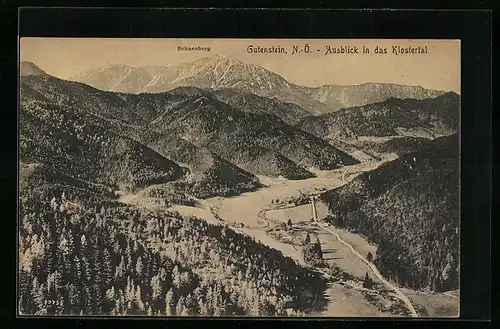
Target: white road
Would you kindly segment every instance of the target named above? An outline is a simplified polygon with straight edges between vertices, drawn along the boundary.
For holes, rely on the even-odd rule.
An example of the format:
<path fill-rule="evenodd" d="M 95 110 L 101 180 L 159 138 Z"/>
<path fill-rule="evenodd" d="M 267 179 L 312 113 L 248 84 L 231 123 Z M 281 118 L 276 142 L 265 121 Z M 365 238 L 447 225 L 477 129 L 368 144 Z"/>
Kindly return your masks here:
<path fill-rule="evenodd" d="M 311 204 L 313 208 L 313 218 L 317 225 L 323 229 L 335 235 L 338 241 L 349 247 L 352 253 L 358 257 L 364 262 L 368 265 L 378 279 L 397 294 L 400 299 L 404 302 L 410 311 L 413 317 L 420 317 L 409 299 L 409 298 L 404 295 L 400 289 L 391 283 L 384 279 L 384 278 L 373 263 L 368 261 L 365 257 L 355 250 L 352 245 L 348 243 L 341 238 L 339 234 L 323 226 L 318 222 L 315 209 L 316 209 L 315 204 L 314 198 L 311 198 Z"/>

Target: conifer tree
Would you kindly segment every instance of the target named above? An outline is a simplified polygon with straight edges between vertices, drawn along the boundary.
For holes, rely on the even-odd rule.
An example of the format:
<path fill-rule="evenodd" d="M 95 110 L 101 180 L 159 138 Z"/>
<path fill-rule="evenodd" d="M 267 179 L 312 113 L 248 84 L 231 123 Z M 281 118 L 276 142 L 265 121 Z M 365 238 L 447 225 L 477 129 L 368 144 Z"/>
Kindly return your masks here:
<path fill-rule="evenodd" d="M 117 303 L 116 304 L 117 314 L 124 314 L 125 310 L 126 302 L 123 290 L 119 290 L 118 294 L 118 298 L 116 299 Z"/>
<path fill-rule="evenodd" d="M 200 298 L 198 301 L 198 305 L 199 313 L 200 316 L 205 316 L 209 315 L 209 311 L 206 304 L 203 299 Z"/>
<path fill-rule="evenodd" d="M 103 306 L 103 297 L 104 297 L 101 291 L 101 287 L 98 281 L 92 285 L 93 297 L 93 307 L 95 314 L 102 314 Z M 98 275 L 96 278 L 97 279 Z"/>
<path fill-rule="evenodd" d="M 118 256 L 120 257 L 119 259 L 118 266 L 116 266 L 114 276 L 116 281 L 119 282 L 124 279 L 124 269 L 125 265 L 124 263 L 124 259 L 122 256 Z"/>
<path fill-rule="evenodd" d="M 311 241 L 309 232 L 307 232 L 304 243 L 304 245 L 308 245 L 310 242 Z"/>
<path fill-rule="evenodd" d="M 88 246 L 87 239 L 84 234 L 82 235 L 81 236 L 80 240 L 82 251 L 83 252 Z"/>
<path fill-rule="evenodd" d="M 315 248 L 317 255 L 320 260 L 322 259 L 322 251 L 321 244 L 319 238 L 317 238 L 317 240 L 315 244 Z"/>
<path fill-rule="evenodd" d="M 174 311 L 173 305 L 174 306 L 173 292 L 171 288 L 167 293 L 165 297 L 165 315 L 167 316 L 171 316 L 175 314 Z"/>
<path fill-rule="evenodd" d="M 82 268 L 83 280 L 84 285 L 89 285 L 92 283 L 92 279 L 91 266 L 88 258 L 86 257 L 88 256 L 82 256 L 81 262 Z"/>
<path fill-rule="evenodd" d="M 366 271 L 365 277 L 363 283 L 363 287 L 366 288 L 370 289 L 372 286 L 372 281 L 367 272 Z"/>
<path fill-rule="evenodd" d="M 116 296 L 115 288 L 114 286 L 110 286 L 112 287 L 110 288 L 106 291 L 106 299 L 107 297 L 110 301 L 114 301 Z"/>
<path fill-rule="evenodd" d="M 135 272 L 138 278 L 141 278 L 143 273 L 144 266 L 143 265 L 142 258 L 139 256 L 137 259 L 135 268 Z"/>
<path fill-rule="evenodd" d="M 34 306 L 34 310 L 35 312 L 43 307 L 43 302 L 45 297 L 43 296 L 43 292 L 39 283 L 38 278 L 34 275 L 31 291 L 31 299 L 33 300 Z"/>
<path fill-rule="evenodd" d="M 373 256 L 371 252 L 368 252 L 367 257 L 368 262 L 372 262 L 373 258 Z"/>
<path fill-rule="evenodd" d="M 252 295 L 252 298 L 253 302 L 252 307 L 250 311 L 252 316 L 260 316 L 261 314 L 261 307 L 260 300 L 257 293 L 256 295 L 255 291 Z"/>
<path fill-rule="evenodd" d="M 136 286 L 135 293 L 135 298 L 136 304 L 140 312 L 145 310 L 145 306 L 143 301 L 142 298 L 142 294 L 140 284 Z"/>
<path fill-rule="evenodd" d="M 127 303 L 133 301 L 135 297 L 135 292 L 133 282 L 130 276 L 128 277 L 127 278 L 127 283 L 125 293 L 125 298 Z"/>
<path fill-rule="evenodd" d="M 163 293 L 162 284 L 163 284 L 162 280 L 159 275 L 156 275 L 151 278 L 151 297 L 155 300 L 161 297 Z"/>
<path fill-rule="evenodd" d="M 21 268 L 19 275 L 19 294 L 23 299 L 21 303 L 20 304 L 21 309 L 22 307 L 22 312 L 25 313 L 28 309 L 29 302 L 29 298 L 27 298 L 31 289 L 30 284 L 32 279 L 30 274 L 26 271 L 22 269 Z"/>
<path fill-rule="evenodd" d="M 104 248 L 103 252 L 102 261 L 102 278 L 103 286 L 106 287 L 111 283 L 112 277 L 113 276 L 112 269 L 111 257 L 109 252 L 107 248 Z"/>
<path fill-rule="evenodd" d="M 92 313 L 92 296 L 91 289 L 89 285 L 85 284 L 83 288 L 83 293 L 84 307 L 83 311 L 85 315 L 91 315 Z"/>

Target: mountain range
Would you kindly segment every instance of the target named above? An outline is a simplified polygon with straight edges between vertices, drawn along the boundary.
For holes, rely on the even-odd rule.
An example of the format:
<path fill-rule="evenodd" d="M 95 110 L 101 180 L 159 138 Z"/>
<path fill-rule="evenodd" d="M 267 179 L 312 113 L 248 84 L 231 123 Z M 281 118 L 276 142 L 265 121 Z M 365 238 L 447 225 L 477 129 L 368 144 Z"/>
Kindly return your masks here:
<path fill-rule="evenodd" d="M 331 144 L 340 149 L 351 154 L 362 151 L 362 158 L 379 158 L 385 154 L 394 154 L 398 156 L 418 149 L 427 144 L 434 138 L 451 135 L 459 131 L 460 121 L 460 96 L 452 91 L 433 98 L 420 100 L 390 98 L 384 101 L 355 107 L 347 108 L 317 116 L 307 116 L 299 120 L 295 127 L 326 140 Z"/>
<path fill-rule="evenodd" d="M 49 76 L 27 76 L 21 77 L 20 161 L 26 164 L 42 164 L 47 172 L 58 172 L 91 185 L 100 184 L 108 190 L 118 189 L 127 191 L 155 184 L 180 184 L 185 192 L 200 197 L 210 194 L 223 195 L 249 190 L 260 186 L 256 177 L 228 162 L 206 149 L 197 147 L 174 136 L 158 139 L 154 133 L 142 127 L 140 117 L 128 114 L 118 100 L 124 101 L 120 98 L 107 95 L 98 95 L 103 93 L 92 88 L 84 85 L 71 83 Z M 139 122 L 134 125 L 127 124 L 127 120 Z M 169 189 L 178 189 L 178 186 L 163 186 Z M 169 158 L 164 153 L 167 149 Z"/>
<path fill-rule="evenodd" d="M 319 198 L 331 209 L 329 220 L 336 226 L 361 234 L 377 245 L 375 262 L 383 275 L 403 286 L 441 291 L 458 288 L 459 265 L 459 95 L 425 90 L 419 87 L 368 84 L 335 91 L 336 86 L 309 88 L 291 84 L 278 75 L 255 65 L 244 64 L 225 57 L 214 57 L 172 68 L 148 67 L 137 69 L 119 66 L 80 76 L 84 83 L 59 79 L 48 74 L 29 61 L 20 65 L 20 198 L 21 230 L 20 249 L 22 309 L 37 314 L 60 312 L 46 309 L 41 300 L 60 300 L 72 312 L 90 314 L 109 312 L 115 314 L 217 314 L 282 315 L 285 305 L 292 302 L 308 310 L 307 303 L 297 296 L 311 288 L 315 297 L 323 292 L 318 279 L 279 253 L 233 231 L 209 225 L 204 221 L 164 212 L 158 215 L 146 209 L 117 202 L 117 194 L 139 192 L 170 204 L 189 204 L 197 198 L 235 195 L 263 187 L 260 176 L 302 179 L 313 177 L 315 170 L 335 169 L 360 162 L 344 150 L 345 145 L 371 154 L 396 153 L 398 158 L 361 174 L 345 185 L 322 194 Z M 68 287 L 53 292 L 46 287 L 55 280 Z M 159 262 L 166 255 L 171 256 L 172 263 Z M 232 266 L 225 260 L 227 256 L 236 261 Z"/>
<path fill-rule="evenodd" d="M 200 88 L 219 89 L 233 89 L 297 105 L 313 115 L 317 115 L 334 111 L 347 107 L 359 106 L 382 101 L 392 97 L 421 99 L 432 98 L 445 93 L 444 91 L 431 90 L 418 86 L 410 86 L 382 83 L 367 83 L 359 85 L 340 86 L 336 85 L 326 85 L 319 87 L 307 87 L 291 83 L 278 74 L 257 65 L 248 64 L 220 55 L 216 55 L 199 59 L 189 63 L 185 63 L 174 66 L 152 66 L 132 67 L 125 65 L 119 65 L 89 70 L 68 79 L 81 82 L 102 90 L 129 93 L 155 93 L 168 91 L 180 86 L 191 86 Z"/>
<path fill-rule="evenodd" d="M 179 87 L 168 92 L 149 94 L 128 94 L 102 91 L 84 84 L 59 79 L 47 74 L 33 75 L 33 64 L 21 65 L 21 161 L 25 163 L 42 163 L 52 169 L 74 175 L 78 178 L 121 189 L 132 190 L 154 184 L 170 189 L 181 189 L 198 197 L 213 195 L 227 195 L 249 190 L 260 186 L 256 175 L 300 179 L 314 176 L 308 169 L 331 169 L 346 165 L 357 163 L 355 159 L 319 138 L 293 127 L 274 114 L 261 110 L 240 110 L 220 101 L 221 95 L 215 95 L 209 91 L 191 87 Z"/>
<path fill-rule="evenodd" d="M 312 176 L 308 169 L 331 169 L 358 161 L 345 153 L 359 149 L 369 154 L 380 153 L 391 153 L 402 154 L 408 150 L 414 150 L 426 140 L 457 132 L 459 123 L 459 96 L 451 91 L 433 98 L 419 99 L 400 99 L 392 97 L 380 102 L 346 108 L 320 115 L 314 115 L 297 104 L 254 94 L 231 84 L 233 74 L 229 71 L 221 78 L 218 70 L 228 66 L 251 71 L 238 85 L 250 85 L 264 75 L 277 81 L 282 85 L 290 85 L 281 77 L 260 67 L 249 65 L 220 56 L 199 59 L 192 70 L 188 70 L 188 65 L 181 65 L 178 72 L 191 71 L 189 82 L 203 87 L 177 87 L 167 92 L 139 93 L 106 92 L 81 83 L 63 80 L 50 76 L 31 62 L 21 62 L 22 87 L 32 89 L 30 96 L 67 107 L 78 107 L 104 119 L 107 125 L 122 131 L 122 135 L 150 147 L 170 159 L 187 165 L 192 169 L 207 170 L 207 165 L 198 165 L 205 161 L 227 165 L 233 164 L 250 174 L 301 179 Z M 363 136 L 406 137 L 384 145 L 377 142 L 357 140 Z M 188 153 L 182 150 L 191 149 L 190 154 L 198 154 L 200 158 L 191 166 L 185 161 Z M 164 72 L 162 67 L 140 68 L 144 74 Z M 203 77 L 202 72 L 208 65 L 212 70 L 210 75 Z M 118 70 L 127 69 L 128 76 L 133 73 L 126 66 L 114 66 Z M 110 70 L 102 70 L 103 76 L 108 76 Z M 142 79 L 131 79 L 141 84 Z M 215 89 L 213 80 L 219 81 Z M 87 78 L 96 76 L 88 73 Z"/>

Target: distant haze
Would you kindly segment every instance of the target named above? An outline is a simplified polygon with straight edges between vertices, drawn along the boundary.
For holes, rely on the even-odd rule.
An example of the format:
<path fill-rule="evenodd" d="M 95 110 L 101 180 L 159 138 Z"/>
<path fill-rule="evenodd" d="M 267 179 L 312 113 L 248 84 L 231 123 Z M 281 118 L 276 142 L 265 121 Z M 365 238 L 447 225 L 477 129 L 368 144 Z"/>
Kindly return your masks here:
<path fill-rule="evenodd" d="M 299 39 L 120 39 L 90 38 L 21 38 L 20 43 L 20 60 L 33 62 L 49 74 L 62 78 L 67 78 L 93 68 L 122 64 L 133 66 L 155 65 L 170 66 L 217 54 L 223 54 L 246 63 L 259 65 L 279 74 L 292 83 L 312 87 L 324 85 L 354 85 L 369 82 L 417 85 L 429 89 L 460 92 L 460 42 L 456 40 L 446 40 L 334 39 L 317 39 L 313 40 Z M 371 54 L 345 55 L 335 54 L 325 55 L 325 45 L 333 47 L 348 46 L 366 47 L 372 49 Z M 407 46 L 427 46 L 428 54 L 392 55 L 392 45 Z M 288 54 L 248 54 L 246 48 L 250 45 L 263 47 L 280 46 L 288 50 Z M 294 44 L 302 48 L 307 43 L 313 54 L 291 54 Z M 192 51 L 177 51 L 178 46 L 199 47 L 211 47 L 211 52 Z M 372 51 L 376 46 L 388 48 L 388 54 L 376 54 Z"/>

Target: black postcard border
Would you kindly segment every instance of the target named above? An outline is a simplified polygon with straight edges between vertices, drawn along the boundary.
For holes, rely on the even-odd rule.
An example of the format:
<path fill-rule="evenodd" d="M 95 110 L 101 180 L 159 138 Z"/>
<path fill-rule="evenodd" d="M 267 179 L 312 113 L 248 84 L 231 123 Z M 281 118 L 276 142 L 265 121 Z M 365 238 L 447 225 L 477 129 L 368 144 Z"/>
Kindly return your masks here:
<path fill-rule="evenodd" d="M 404 38 L 461 39 L 461 75 L 461 204 L 461 320 L 489 320 L 491 311 L 491 161 L 492 103 L 491 66 L 492 12 L 485 10 L 438 10 L 312 10 L 200 9 L 196 10 L 180 9 L 112 8 L 42 8 L 24 7 L 19 9 L 18 37 L 92 37 L 205 38 Z M 3 253 L 8 251 L 12 265 L 17 263 L 17 227 L 15 223 L 17 204 L 17 110 L 17 79 L 18 73 L 13 68 L 18 66 L 18 57 L 10 54 L 6 61 L 11 79 L 9 105 L 4 108 L 0 121 L 13 140 L 9 145 L 9 153 L 14 161 L 3 162 L 4 169 L 0 174 L 2 189 L 13 194 L 3 200 L 6 204 L 4 215 L 10 229 L 1 230 L 7 237 L 1 240 Z M 6 282 L 4 288 L 10 287 L 8 294 L 14 299 L 7 304 L 15 309 L 1 308 L 2 316 L 16 314 L 17 299 L 15 285 Z M 352 319 L 324 319 L 315 318 L 320 326 L 326 320 L 339 322 L 327 325 L 357 325 Z M 23 327 L 33 321 L 21 317 L 15 323 Z M 84 320 L 72 320 L 56 321 L 62 324 L 82 324 Z M 164 326 L 165 322 L 151 319 L 148 325 L 156 324 Z M 8 273 L 16 280 L 16 264 Z M 56 325 L 55 320 L 41 320 L 45 324 Z M 237 320 L 229 319 L 232 325 L 239 325 Z M 436 320 L 439 326 L 444 325 L 443 320 Z M 386 319 L 394 325 L 397 319 Z M 298 320 L 290 320 L 287 324 L 292 325 Z M 460 320 L 445 320 L 451 324 Z M 263 324 L 273 320 L 262 319 Z M 181 325 L 177 320 L 170 324 Z"/>

